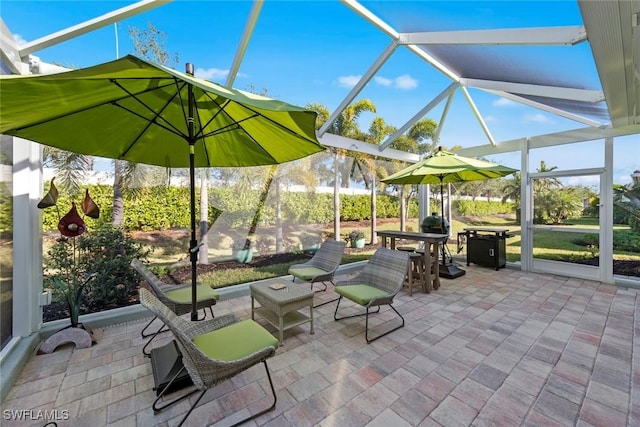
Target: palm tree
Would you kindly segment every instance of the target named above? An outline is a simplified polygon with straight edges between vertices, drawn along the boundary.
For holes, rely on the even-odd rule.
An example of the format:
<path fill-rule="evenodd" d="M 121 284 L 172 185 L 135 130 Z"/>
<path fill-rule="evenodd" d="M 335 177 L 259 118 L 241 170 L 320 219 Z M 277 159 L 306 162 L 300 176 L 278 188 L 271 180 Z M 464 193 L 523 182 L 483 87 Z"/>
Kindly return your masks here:
<path fill-rule="evenodd" d="M 329 127 L 328 132 L 334 134 L 364 141 L 366 141 L 367 136 L 359 127 L 358 120 L 363 113 L 367 112 L 376 113 L 376 106 L 370 100 L 364 99 L 356 101 L 345 108 L 334 123 Z M 339 190 L 341 186 L 349 187 L 349 175 L 351 168 L 345 166 L 346 151 L 339 149 L 333 149 L 334 157 L 334 235 L 336 240 L 340 240 L 340 201 Z M 306 108 L 314 111 L 318 113 L 316 124 L 318 130 L 330 116 L 329 111 L 326 106 L 317 103 L 307 104 Z"/>
<path fill-rule="evenodd" d="M 504 203 L 510 200 L 514 201 L 514 205 L 516 217 L 516 223 L 519 223 L 521 218 L 521 176 L 520 172 L 515 172 L 510 179 L 506 179 L 504 182 L 502 202 Z"/>
<path fill-rule="evenodd" d="M 93 157 L 81 154 L 66 151 L 52 147 L 43 146 L 43 165 L 54 169 L 56 173 L 57 183 L 60 187 L 71 195 L 77 194 L 85 176 L 86 172 L 93 168 Z"/>
<path fill-rule="evenodd" d="M 377 192 L 376 177 L 379 173 L 376 160 L 370 156 L 359 155 L 354 158 L 354 164 L 358 165 L 361 173 L 365 182 L 365 187 L 370 189 L 371 193 L 371 244 L 374 245 L 378 243 L 377 236 Z M 369 132 L 367 142 L 377 145 L 381 143 L 383 139 L 392 134 L 396 129 L 392 126 L 387 124 L 382 117 L 375 117 L 372 121 L 369 127 Z"/>
<path fill-rule="evenodd" d="M 435 137 L 435 132 L 437 128 L 437 123 L 431 119 L 421 119 L 413 125 L 405 135 L 401 135 L 391 144 L 391 148 L 416 154 L 427 155 L 434 153 L 437 147 L 437 140 Z M 402 231 L 406 230 L 407 210 L 407 203 L 414 191 L 414 187 L 409 185 L 399 186 L 400 200 L 400 218 L 401 222 L 400 226 Z M 398 162 L 393 162 L 392 170 L 386 171 L 389 175 L 400 170 L 405 167 Z"/>
<path fill-rule="evenodd" d="M 167 52 L 165 47 L 166 37 L 166 33 L 157 29 L 150 21 L 147 29 L 140 30 L 136 27 L 129 28 L 128 32 L 134 47 L 134 51 L 139 57 L 150 60 L 162 65 L 170 66 L 175 66 L 179 61 L 178 53 L 174 53 L 172 58 Z M 123 194 L 125 188 L 131 188 L 131 184 L 135 182 L 145 182 L 149 174 L 150 169 L 143 166 L 121 160 L 114 160 L 114 182 L 113 186 L 114 192 L 112 222 L 114 226 L 122 226 L 124 223 L 124 198 Z"/>
<path fill-rule="evenodd" d="M 640 233 L 640 183 L 633 182 L 632 184 L 627 186 L 619 185 L 614 186 L 614 198 L 613 202 L 615 207 L 622 211 L 626 216 L 627 221 L 631 229 L 639 233 Z"/>

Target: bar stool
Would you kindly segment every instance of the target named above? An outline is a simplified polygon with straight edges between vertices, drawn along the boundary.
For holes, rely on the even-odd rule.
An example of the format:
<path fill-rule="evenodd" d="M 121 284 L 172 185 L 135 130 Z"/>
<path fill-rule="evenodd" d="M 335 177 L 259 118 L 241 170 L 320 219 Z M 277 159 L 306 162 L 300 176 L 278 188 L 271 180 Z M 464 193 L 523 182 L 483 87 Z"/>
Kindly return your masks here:
<path fill-rule="evenodd" d="M 423 255 L 415 251 L 410 253 L 410 262 L 408 270 L 408 278 L 407 285 L 408 283 L 409 296 L 412 296 L 413 289 L 413 285 L 418 282 L 422 283 L 422 288 L 424 292 L 425 288 L 425 270 L 424 259 Z M 414 273 L 418 276 L 414 279 Z"/>
<path fill-rule="evenodd" d="M 424 265 L 424 257 L 425 249 L 417 249 L 415 252 L 421 256 L 423 267 L 423 292 L 429 292 L 429 287 L 434 290 L 437 289 L 436 282 L 438 278 L 435 272 L 435 266 L 440 262 L 439 257 L 438 249 L 439 245 L 433 245 L 433 250 L 431 253 L 431 265 L 429 266 Z M 431 286 L 428 286 L 425 275 L 426 268 L 430 268 Z"/>
<path fill-rule="evenodd" d="M 410 263 L 408 267 L 407 276 L 407 286 L 409 291 L 409 295 L 412 296 L 413 285 L 416 281 L 413 276 L 414 271 L 419 271 L 416 263 L 418 262 L 417 257 L 418 259 L 419 255 L 415 253 L 415 248 L 411 246 L 396 246 L 396 250 L 408 252 L 410 257 Z M 424 279 L 424 276 L 421 277 Z"/>

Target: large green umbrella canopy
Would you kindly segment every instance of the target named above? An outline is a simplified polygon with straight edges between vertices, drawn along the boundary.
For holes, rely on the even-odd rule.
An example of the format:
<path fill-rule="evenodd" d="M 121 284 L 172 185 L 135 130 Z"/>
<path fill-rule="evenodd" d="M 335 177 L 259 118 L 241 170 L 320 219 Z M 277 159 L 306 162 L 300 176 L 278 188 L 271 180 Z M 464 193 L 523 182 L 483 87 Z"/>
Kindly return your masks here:
<path fill-rule="evenodd" d="M 190 254 L 192 265 L 193 305 L 192 316 L 195 320 L 197 244 L 196 235 L 194 167 L 235 167 L 277 164 L 298 159 L 324 150 L 317 140 L 315 132 L 316 113 L 276 100 L 219 85 L 192 76 L 192 66 L 187 64 L 187 74 L 131 56 L 88 68 L 58 74 L 37 76 L 1 76 L 0 81 L 0 133 L 19 137 L 77 153 L 168 167 L 189 167 L 191 188 L 191 231 Z"/>
<path fill-rule="evenodd" d="M 1 133 L 20 137 L 77 153 L 168 167 L 189 167 L 189 140 L 193 139 L 195 167 L 233 167 L 277 164 L 297 159 L 323 150 L 315 135 L 315 113 L 280 101 L 222 86 L 131 56 L 92 67 L 58 74 L 37 76 L 2 76 L 0 83 Z M 189 134 L 189 89 L 193 92 L 193 135 Z"/>

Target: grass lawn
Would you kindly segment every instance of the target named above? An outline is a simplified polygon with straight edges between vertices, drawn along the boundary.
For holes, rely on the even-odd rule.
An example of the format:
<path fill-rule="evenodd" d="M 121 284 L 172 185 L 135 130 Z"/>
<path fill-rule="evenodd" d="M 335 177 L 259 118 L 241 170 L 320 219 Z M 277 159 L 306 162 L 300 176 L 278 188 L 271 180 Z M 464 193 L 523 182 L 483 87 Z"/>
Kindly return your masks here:
<path fill-rule="evenodd" d="M 597 252 L 597 248 L 589 248 L 585 242 L 585 233 L 562 232 L 554 230 L 534 230 L 534 255 L 538 258 L 567 260 L 593 257 Z M 509 262 L 520 262 L 520 249 L 521 241 L 520 224 L 516 224 L 514 217 L 501 216 L 473 217 L 454 219 L 452 223 L 452 237 L 447 244 L 450 252 L 455 255 L 457 251 L 457 234 L 468 227 L 508 228 L 511 237 L 506 240 L 506 255 Z M 221 287 L 239 283 L 286 275 L 290 265 L 303 261 L 296 261 L 257 267 L 250 267 L 239 269 L 223 269 L 210 273 L 199 274 L 199 280 L 213 287 Z M 149 260 L 156 267 L 165 266 L 168 271 L 173 270 L 177 264 L 186 264 L 185 249 L 188 245 L 188 233 L 179 230 L 168 234 L 156 234 L 155 238 L 147 243 L 155 250 Z M 217 233 L 216 239 L 209 252 L 210 264 L 231 259 L 231 233 Z M 333 234 L 333 227 L 329 224 L 321 226 L 297 227 L 284 235 L 290 240 L 289 248 L 300 248 L 297 239 L 304 234 L 314 233 L 325 236 Z M 363 231 L 367 242 L 371 242 L 371 233 L 369 221 L 343 222 L 340 235 L 345 236 L 357 228 Z M 346 253 L 342 263 L 354 262 L 367 259 L 373 254 L 375 247 L 370 247 L 355 254 Z M 597 228 L 597 219 L 591 218 L 570 219 L 563 226 L 575 225 L 584 228 Z M 378 222 L 377 230 L 400 230 L 400 220 L 386 219 Z M 614 259 L 623 259 L 640 260 L 640 253 L 616 251 Z M 407 231 L 419 231 L 419 221 L 415 217 L 407 221 Z M 629 227 L 616 225 L 613 233 L 625 232 Z M 271 229 L 261 229 L 263 235 L 272 236 L 276 233 Z M 465 256 L 465 248 L 460 255 Z"/>

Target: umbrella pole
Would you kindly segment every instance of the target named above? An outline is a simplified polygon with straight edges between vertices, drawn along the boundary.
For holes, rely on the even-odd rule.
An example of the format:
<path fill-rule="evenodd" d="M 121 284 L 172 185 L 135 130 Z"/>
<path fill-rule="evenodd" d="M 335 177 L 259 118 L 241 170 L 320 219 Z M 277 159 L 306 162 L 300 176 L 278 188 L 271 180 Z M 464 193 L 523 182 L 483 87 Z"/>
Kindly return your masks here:
<path fill-rule="evenodd" d="M 443 234 L 447 233 L 446 229 L 445 222 L 444 198 L 443 193 L 443 177 L 440 177 L 440 184 L 441 206 L 441 229 Z M 446 242 L 448 238 L 442 242 L 442 266 L 446 265 L 446 255 L 445 248 Z"/>
<path fill-rule="evenodd" d="M 189 253 L 191 264 L 192 305 L 191 314 L 191 321 L 197 321 L 198 317 L 196 305 L 197 301 L 197 268 L 198 246 L 196 235 L 196 228 L 195 187 L 195 157 L 194 116 L 194 99 L 192 86 L 188 85 L 188 124 L 189 162 L 190 194 L 190 209 L 191 235 Z M 186 73 L 193 76 L 194 72 L 193 64 L 187 62 L 186 67 Z"/>
<path fill-rule="evenodd" d="M 461 269 L 454 263 L 452 257 L 448 264 L 446 259 L 447 255 L 446 246 L 449 232 L 445 226 L 446 223 L 445 218 L 443 184 L 443 177 L 440 175 L 441 210 L 441 215 L 442 213 L 441 221 L 443 233 L 447 233 L 447 238 L 442 243 L 442 262 L 439 268 L 439 276 L 452 279 L 465 275 L 466 271 Z M 448 193 L 449 210 L 451 205 L 450 193 Z"/>

